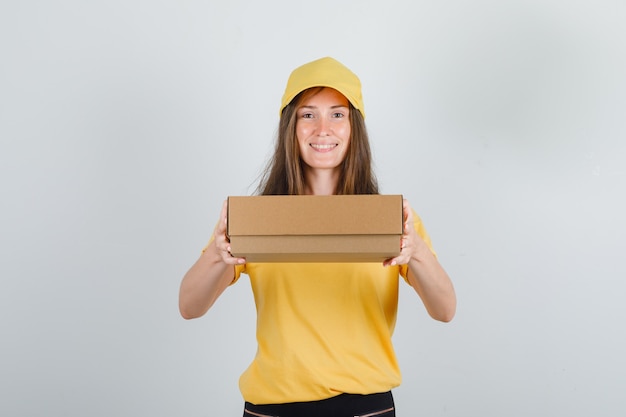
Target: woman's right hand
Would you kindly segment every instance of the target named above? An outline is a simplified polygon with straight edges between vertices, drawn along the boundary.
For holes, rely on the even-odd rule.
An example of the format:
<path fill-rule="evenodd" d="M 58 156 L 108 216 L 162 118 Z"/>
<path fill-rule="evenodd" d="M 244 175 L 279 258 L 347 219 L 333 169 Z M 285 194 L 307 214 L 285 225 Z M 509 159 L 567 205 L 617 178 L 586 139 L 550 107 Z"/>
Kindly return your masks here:
<path fill-rule="evenodd" d="M 227 235 L 227 222 L 228 202 L 226 199 L 223 204 L 222 209 L 218 223 L 215 228 L 214 233 L 214 249 L 223 262 L 230 265 L 243 264 L 246 262 L 245 258 L 237 258 L 232 256 L 231 251 L 230 242 Z"/>
<path fill-rule="evenodd" d="M 235 265 L 246 263 L 245 258 L 234 258 L 230 252 L 230 243 L 227 237 L 227 203 L 225 200 L 218 223 L 214 231 L 214 237 L 198 259 L 185 275 L 182 280 L 179 295 L 179 308 L 182 316 L 186 319 L 196 318 L 204 315 L 222 293 L 233 281 L 235 277 Z"/>

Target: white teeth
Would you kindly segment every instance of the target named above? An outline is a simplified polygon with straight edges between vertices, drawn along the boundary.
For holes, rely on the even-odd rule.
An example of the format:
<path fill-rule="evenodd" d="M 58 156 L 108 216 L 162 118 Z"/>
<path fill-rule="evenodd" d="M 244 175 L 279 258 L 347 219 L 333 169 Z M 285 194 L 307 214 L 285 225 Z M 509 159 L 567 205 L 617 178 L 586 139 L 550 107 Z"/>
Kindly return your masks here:
<path fill-rule="evenodd" d="M 334 144 L 311 144 L 311 145 L 313 148 L 322 150 L 323 149 L 330 149 L 335 147 L 336 146 L 338 145 Z"/>

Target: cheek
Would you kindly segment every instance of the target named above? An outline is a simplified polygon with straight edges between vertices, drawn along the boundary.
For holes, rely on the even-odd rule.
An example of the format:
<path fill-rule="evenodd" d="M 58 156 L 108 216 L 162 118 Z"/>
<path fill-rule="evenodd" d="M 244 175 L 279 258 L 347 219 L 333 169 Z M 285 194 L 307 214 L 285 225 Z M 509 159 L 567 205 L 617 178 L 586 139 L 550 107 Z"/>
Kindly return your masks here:
<path fill-rule="evenodd" d="M 350 124 L 348 123 L 344 125 L 338 130 L 337 135 L 344 139 L 344 140 L 349 141 L 351 132 Z"/>
<path fill-rule="evenodd" d="M 308 137 L 310 136 L 311 131 L 310 127 L 301 124 L 297 124 L 296 127 L 296 137 L 299 142 L 303 141 L 304 140 Z"/>
<path fill-rule="evenodd" d="M 302 131 L 296 130 L 296 140 L 297 146 L 302 150 L 305 145 L 305 139 L 306 137 Z"/>
<path fill-rule="evenodd" d="M 309 135 L 305 129 L 300 128 L 296 128 L 296 143 L 299 148 L 301 152 L 306 148 L 306 140 L 309 136 Z"/>

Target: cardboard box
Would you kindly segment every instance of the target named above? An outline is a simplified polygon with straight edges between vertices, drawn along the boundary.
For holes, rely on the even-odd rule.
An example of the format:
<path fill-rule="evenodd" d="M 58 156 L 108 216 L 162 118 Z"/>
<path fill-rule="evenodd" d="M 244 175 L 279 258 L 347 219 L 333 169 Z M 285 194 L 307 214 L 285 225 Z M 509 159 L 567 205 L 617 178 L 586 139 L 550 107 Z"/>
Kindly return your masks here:
<path fill-rule="evenodd" d="M 245 197 L 231 196 L 228 200 L 228 232 L 233 256 L 246 258 L 248 262 L 379 262 L 399 255 L 403 225 L 403 199 L 401 195 L 337 195 L 333 196 L 253 196 Z"/>

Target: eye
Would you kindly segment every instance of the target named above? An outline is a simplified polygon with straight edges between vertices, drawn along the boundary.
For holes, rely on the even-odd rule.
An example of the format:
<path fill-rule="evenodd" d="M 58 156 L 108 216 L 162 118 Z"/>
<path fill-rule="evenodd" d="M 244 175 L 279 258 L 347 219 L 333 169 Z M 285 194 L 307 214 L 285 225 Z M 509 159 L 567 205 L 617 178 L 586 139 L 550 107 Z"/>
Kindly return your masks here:
<path fill-rule="evenodd" d="M 300 114 L 300 118 L 306 119 L 310 119 L 314 117 L 313 113 L 311 112 L 303 112 Z"/>
<path fill-rule="evenodd" d="M 345 114 L 342 112 L 336 112 L 334 113 L 333 114 L 333 118 L 341 118 L 345 117 Z"/>

